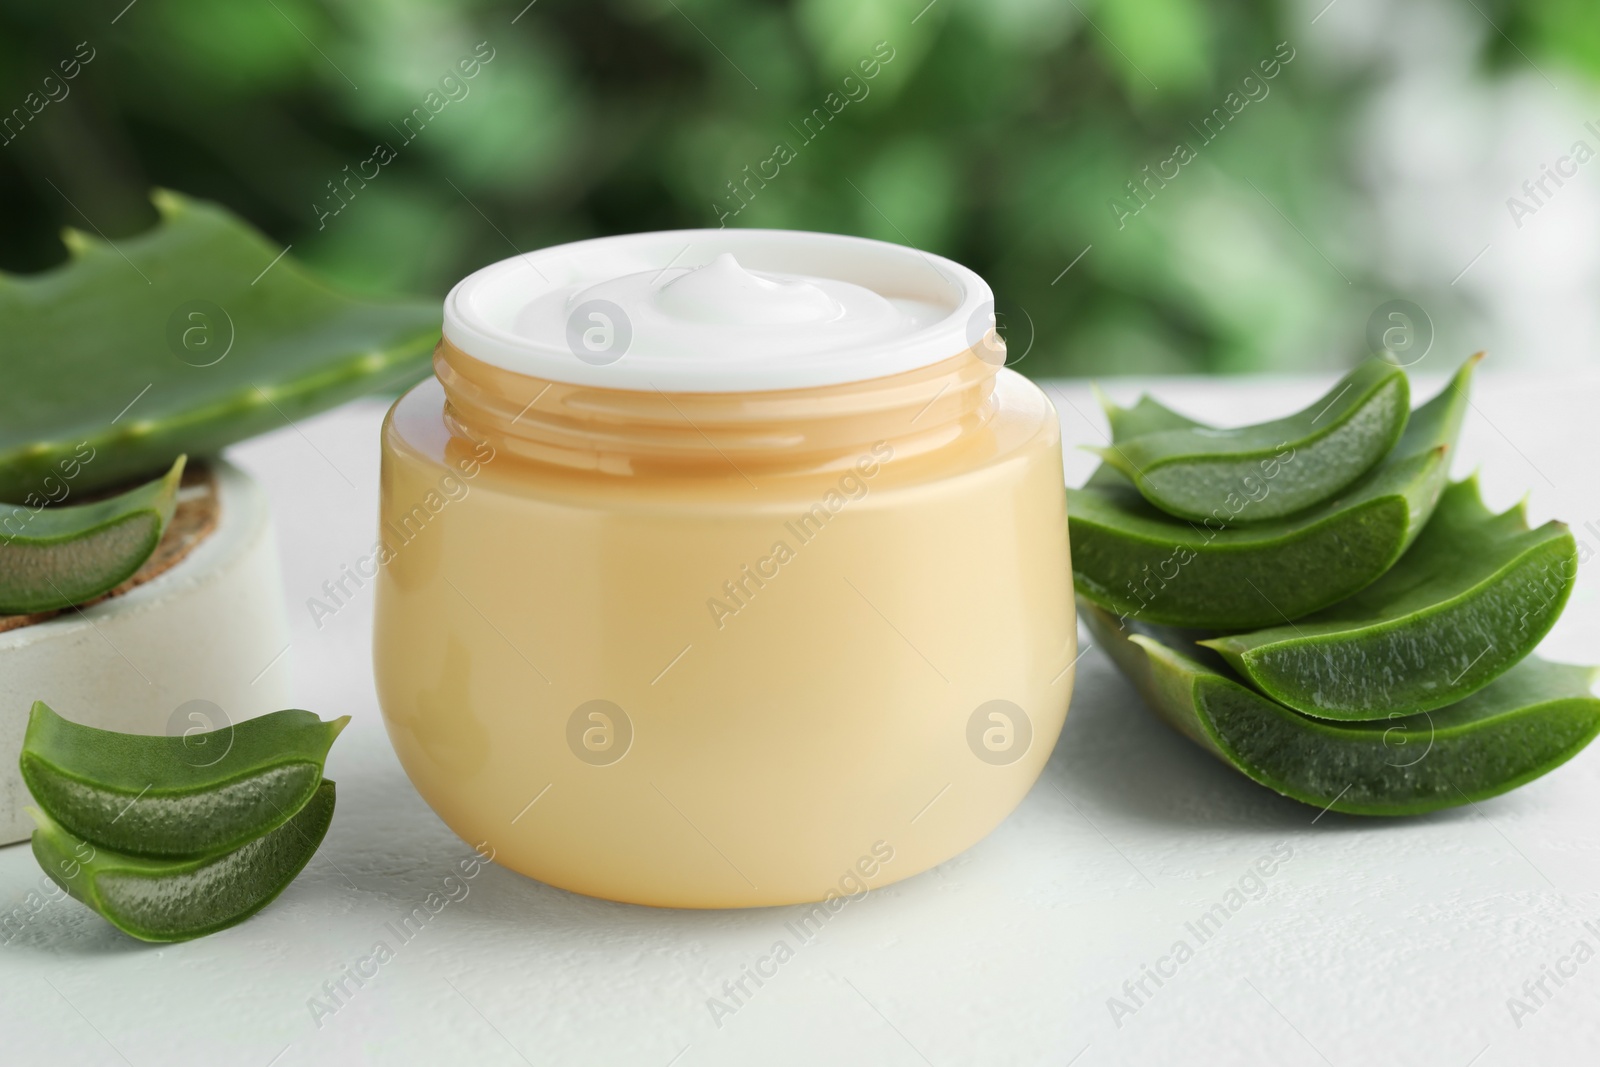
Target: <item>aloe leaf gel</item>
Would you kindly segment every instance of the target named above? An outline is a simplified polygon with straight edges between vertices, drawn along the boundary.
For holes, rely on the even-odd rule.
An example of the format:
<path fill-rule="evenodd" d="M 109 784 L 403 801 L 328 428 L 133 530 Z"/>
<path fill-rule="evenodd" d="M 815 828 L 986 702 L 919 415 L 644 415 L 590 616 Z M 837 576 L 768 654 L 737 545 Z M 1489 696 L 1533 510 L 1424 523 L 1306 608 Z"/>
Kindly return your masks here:
<path fill-rule="evenodd" d="M 1303 716 L 1228 676 L 1224 665 L 1204 663 L 1201 651 L 1168 630 L 1137 623 L 1126 625 L 1092 604 L 1083 603 L 1084 621 L 1158 716 L 1239 772 L 1285 796 L 1322 808 L 1360 815 L 1407 815 L 1451 807 L 1501 794 L 1551 771 L 1583 749 L 1600 730 L 1600 701 L 1590 693 L 1596 670 L 1528 658 L 1473 695 L 1437 711 L 1356 723 L 1334 723 Z"/>
<path fill-rule="evenodd" d="M 180 456 L 164 476 L 109 498 L 85 504 L 36 509 L 23 505 L 0 504 L 0 614 L 21 614 L 51 611 L 86 602 L 110 591 L 134 575 L 155 550 L 173 514 L 186 457 Z"/>
<path fill-rule="evenodd" d="M 1578 564 L 1575 540 L 1564 524 L 1553 522 L 1529 531 L 1521 504 L 1496 517 L 1483 505 L 1475 478 L 1450 485 L 1415 545 L 1377 581 L 1343 602 L 1293 623 L 1204 641 L 1266 695 L 1308 715 L 1341 720 L 1375 719 L 1430 710 L 1452 703 L 1482 688 L 1530 653 L 1558 619 L 1572 589 Z"/>
<path fill-rule="evenodd" d="M 1402 369 L 1385 361 L 1371 358 L 1350 372 L 1308 408 L 1285 418 L 1238 428 L 1218 429 L 1178 416 L 1168 419 L 1150 418 L 1161 405 L 1147 397 L 1141 400 L 1142 412 L 1123 418 L 1115 407 L 1107 407 L 1113 433 L 1110 447 L 1091 449 L 1131 481 L 1151 504 L 1175 517 L 1205 521 L 1231 495 L 1249 497 L 1263 487 L 1270 489 L 1236 518 L 1241 523 L 1267 522 L 1312 507 L 1351 485 L 1390 452 L 1400 438 L 1409 414 L 1409 383 Z M 1276 470 L 1270 481 L 1263 475 L 1269 465 Z M 1285 454 L 1293 455 L 1293 463 L 1280 462 Z"/>
<path fill-rule="evenodd" d="M 20 759 L 23 778 L 38 805 L 66 831 L 96 845 L 126 854 L 157 858 L 196 858 L 233 850 L 285 823 L 316 794 L 329 748 L 349 720 L 348 716 L 325 722 L 309 711 L 285 710 L 250 719 L 218 731 L 180 737 L 135 735 L 97 729 L 67 721 L 42 702 L 34 703 Z"/>
<path fill-rule="evenodd" d="M 32 851 L 45 873 L 63 889 L 125 933 L 148 942 L 178 942 L 206 935 L 240 923 L 268 905 L 293 881 L 315 853 L 330 826 L 336 799 L 335 783 L 323 779 L 310 798 L 287 822 L 231 851 L 195 859 L 164 860 L 128 855 L 79 839 L 42 813 L 32 839 Z"/>
<path fill-rule="evenodd" d="M 1200 525 L 1158 507 L 1164 500 L 1122 473 L 1157 455 L 1160 441 L 1192 442 L 1207 428 L 1145 396 L 1130 409 L 1106 405 L 1114 442 L 1082 490 L 1069 491 L 1074 575 L 1082 616 L 1105 650 L 1163 720 L 1251 779 L 1310 805 L 1357 814 L 1400 815 L 1429 811 L 1503 793 L 1552 770 L 1587 745 L 1600 729 L 1600 700 L 1593 695 L 1595 669 L 1548 662 L 1530 654 L 1557 621 L 1574 585 L 1578 560 L 1576 540 L 1558 521 L 1529 530 L 1522 504 L 1495 516 L 1482 501 L 1475 477 L 1445 487 L 1448 462 L 1465 413 L 1474 356 L 1438 396 L 1412 413 L 1394 450 L 1352 486 L 1287 519 L 1251 524 L 1240 516 L 1256 499 L 1228 502 Z M 1257 463 L 1268 482 L 1303 454 L 1292 447 Z M 1360 367 L 1322 401 L 1334 411 L 1360 380 Z M 1328 486 L 1344 476 L 1336 469 L 1320 480 Z M 1315 464 L 1330 457 L 1306 452 Z"/>
<path fill-rule="evenodd" d="M 1413 541 L 1432 512 L 1447 478 L 1448 456 L 1459 434 L 1475 359 L 1468 361 L 1438 395 L 1411 415 L 1399 442 L 1377 467 L 1344 492 L 1295 517 L 1239 526 L 1235 518 L 1249 509 L 1252 501 L 1239 496 L 1201 524 L 1171 516 L 1150 505 L 1127 478 L 1104 463 L 1083 488 L 1068 491 L 1072 561 L 1079 594 L 1115 614 L 1160 624 L 1234 631 L 1272 626 L 1330 606 L 1362 589 L 1388 570 Z M 1145 406 L 1139 417 L 1147 424 L 1160 420 L 1158 406 Z M 1263 470 L 1279 471 L 1299 458 L 1288 454 Z"/>

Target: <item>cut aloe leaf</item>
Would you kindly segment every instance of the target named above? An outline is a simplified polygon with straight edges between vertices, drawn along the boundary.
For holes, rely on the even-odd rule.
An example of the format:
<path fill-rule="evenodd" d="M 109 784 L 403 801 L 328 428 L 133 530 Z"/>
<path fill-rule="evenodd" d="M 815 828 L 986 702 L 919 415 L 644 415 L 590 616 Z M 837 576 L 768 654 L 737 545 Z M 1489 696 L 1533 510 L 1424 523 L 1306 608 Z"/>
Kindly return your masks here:
<path fill-rule="evenodd" d="M 23 614 L 55 610 L 95 599 L 130 578 L 154 551 L 173 514 L 186 457 L 180 456 L 165 476 L 108 499 L 80 505 L 46 508 L 0 504 L 0 614 Z"/>
<path fill-rule="evenodd" d="M 127 934 L 151 942 L 178 942 L 210 934 L 242 922 L 269 904 L 293 881 L 317 850 L 331 822 L 336 802 L 335 784 L 325 779 L 289 821 L 229 852 L 198 859 L 160 860 L 124 854 L 80 839 L 44 815 L 36 814 L 39 825 L 32 837 L 32 850 L 42 869 L 60 887 Z"/>
<path fill-rule="evenodd" d="M 38 805 L 68 832 L 93 844 L 124 853 L 159 858 L 197 858 L 231 850 L 283 824 L 305 805 L 318 788 L 327 752 L 350 717 L 324 722 L 309 711 L 285 709 L 219 730 L 175 736 L 132 735 L 70 723 L 41 702 L 34 703 L 20 759 L 23 778 Z"/>
<path fill-rule="evenodd" d="M 1091 449 L 1133 482 L 1147 501 L 1171 515 L 1197 520 L 1229 517 L 1228 497 L 1252 500 L 1232 521 L 1236 523 L 1268 521 L 1299 512 L 1329 499 L 1373 468 L 1398 442 L 1409 415 L 1409 387 L 1404 371 L 1389 362 L 1374 359 L 1361 364 L 1309 407 L 1286 418 L 1239 428 L 1217 429 L 1169 412 L 1169 420 L 1150 420 L 1157 402 L 1143 397 L 1140 411 L 1125 415 L 1113 405 L 1106 410 L 1112 427 L 1112 446 Z M 1153 421 L 1165 422 L 1165 429 L 1140 429 Z"/>
<path fill-rule="evenodd" d="M 163 468 L 179 454 L 202 455 L 377 389 L 403 386 L 425 375 L 441 324 L 438 300 L 377 303 L 354 300 L 330 289 L 279 248 L 222 207 L 159 190 L 152 196 L 162 221 L 146 233 L 111 243 L 69 230 L 66 241 L 71 259 L 61 267 L 33 275 L 0 274 L 0 331 L 6 339 L 5 386 L 0 392 L 0 500 L 25 500 L 63 484 L 78 493 L 116 485 Z"/>
<path fill-rule="evenodd" d="M 1281 794 L 1320 808 L 1365 815 L 1406 815 L 1450 807 L 1498 795 L 1550 772 L 1586 746 L 1600 730 L 1600 701 L 1592 693 L 1596 670 L 1527 658 L 1479 692 L 1437 711 L 1367 722 L 1335 723 L 1304 716 L 1259 694 L 1224 673 L 1227 667 L 1169 630 L 1117 618 L 1085 602 L 1083 617 L 1103 648 L 1163 720 L 1238 771 Z"/>
<path fill-rule="evenodd" d="M 1530 532 L 1521 505 L 1496 517 L 1486 509 L 1474 478 L 1448 486 L 1422 535 L 1392 569 L 1351 598 L 1290 625 L 1203 641 L 1268 696 L 1306 714 L 1329 719 L 1370 719 L 1442 708 L 1481 688 L 1531 652 L 1559 617 L 1573 586 L 1577 568 L 1577 543 L 1563 524 L 1552 522 Z"/>
<path fill-rule="evenodd" d="M 1399 443 L 1382 463 L 1336 499 L 1293 517 L 1240 527 L 1208 519 L 1200 524 L 1171 517 L 1148 503 L 1125 476 L 1103 463 L 1081 489 L 1068 489 L 1070 535 L 1075 582 L 1080 594 L 1116 614 L 1155 623 L 1220 630 L 1256 629 L 1297 619 L 1352 595 L 1387 571 L 1414 540 L 1433 511 L 1447 477 L 1447 453 L 1455 444 L 1464 415 L 1474 358 L 1466 362 L 1442 392 L 1412 414 Z M 1145 406 L 1141 417 L 1148 425 L 1161 419 L 1155 407 Z M 1245 511 L 1250 502 L 1241 499 L 1228 505 Z"/>

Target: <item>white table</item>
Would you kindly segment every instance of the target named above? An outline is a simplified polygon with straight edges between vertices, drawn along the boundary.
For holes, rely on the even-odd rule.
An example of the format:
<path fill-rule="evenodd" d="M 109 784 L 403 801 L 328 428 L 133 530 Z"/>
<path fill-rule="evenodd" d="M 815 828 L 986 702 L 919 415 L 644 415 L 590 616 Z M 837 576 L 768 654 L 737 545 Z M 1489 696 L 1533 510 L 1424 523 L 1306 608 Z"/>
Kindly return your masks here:
<path fill-rule="evenodd" d="M 1600 951 L 1600 745 L 1523 790 L 1472 808 L 1392 822 L 1322 814 L 1248 782 L 1154 720 L 1097 650 L 1084 656 L 1066 729 L 1038 787 L 992 836 L 956 860 L 849 905 L 719 1029 L 706 1002 L 785 932 L 788 909 L 707 913 L 658 911 L 582 898 L 491 867 L 405 944 L 389 929 L 471 854 L 415 795 L 388 746 L 375 701 L 369 660 L 370 588 L 317 630 L 304 602 L 374 541 L 379 406 L 368 401 L 238 447 L 232 455 L 267 486 L 275 507 L 295 634 L 292 656 L 299 706 L 355 718 L 328 763 L 341 792 L 337 818 L 318 857 L 278 902 L 244 925 L 193 943 L 162 947 L 132 942 L 70 899 L 48 904 L 0 954 L 0 1062 L 7 1064 L 308 1064 L 881 1065 L 1194 1063 L 1488 1065 L 1593 1062 L 1600 1045 L 1600 958 L 1587 961 L 1517 1026 L 1506 1003 L 1583 942 Z M 1488 502 L 1503 509 L 1531 488 L 1533 518 L 1565 517 L 1590 555 L 1600 551 L 1600 374 L 1575 382 L 1494 373 L 1481 376 L 1455 472 L 1481 465 Z M 1129 402 L 1142 384 L 1195 415 L 1246 422 L 1308 403 L 1329 380 L 1172 380 L 1105 383 L 1114 397 Z M 1600 662 L 1600 566 L 1590 562 L 1545 655 Z M 1103 422 L 1084 383 L 1053 388 L 1068 446 L 1068 482 L 1080 482 L 1094 460 L 1072 446 L 1101 441 Z M 1277 844 L 1293 854 L 1204 945 L 1186 929 Z M 1196 953 L 1118 1025 L 1107 1005 L 1182 938 Z M 21 905 L 42 875 L 25 845 L 0 850 L 0 911 Z M 309 1002 L 384 940 L 395 954 L 318 1021 Z"/>

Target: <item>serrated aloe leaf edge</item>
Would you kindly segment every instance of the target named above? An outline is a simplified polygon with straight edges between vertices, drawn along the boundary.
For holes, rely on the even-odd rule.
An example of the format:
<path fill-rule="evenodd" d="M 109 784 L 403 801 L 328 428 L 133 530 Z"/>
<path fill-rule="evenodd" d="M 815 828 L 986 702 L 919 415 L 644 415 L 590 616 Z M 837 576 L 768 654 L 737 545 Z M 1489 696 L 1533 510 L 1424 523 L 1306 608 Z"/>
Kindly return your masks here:
<path fill-rule="evenodd" d="M 71 467 L 73 492 L 89 492 L 149 475 L 183 453 L 201 456 L 376 389 L 403 386 L 425 375 L 440 326 L 438 301 L 367 301 L 350 298 L 329 288 L 271 242 L 223 208 L 166 191 L 153 194 L 161 222 L 150 231 L 112 243 L 75 232 L 67 242 L 71 258 L 61 267 L 33 275 L 0 274 L 0 327 L 7 339 L 6 388 L 0 391 L 0 499 L 24 499 Z"/>

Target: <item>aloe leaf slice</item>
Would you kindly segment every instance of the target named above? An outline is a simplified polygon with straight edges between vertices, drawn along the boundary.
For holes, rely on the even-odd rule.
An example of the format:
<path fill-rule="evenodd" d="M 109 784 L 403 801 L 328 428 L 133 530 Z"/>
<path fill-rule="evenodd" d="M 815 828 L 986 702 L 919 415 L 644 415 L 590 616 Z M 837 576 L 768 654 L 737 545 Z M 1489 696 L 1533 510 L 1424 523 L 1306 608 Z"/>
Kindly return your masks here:
<path fill-rule="evenodd" d="M 276 245 L 220 206 L 160 190 L 152 195 L 162 220 L 148 232 L 110 243 L 77 232 L 68 233 L 69 262 L 32 276 L 0 273 L 0 332 L 5 338 L 5 387 L 0 390 L 0 500 L 21 499 L 59 482 L 87 492 L 150 475 L 181 453 L 204 455 L 373 390 L 406 385 L 426 374 L 440 327 L 439 301 L 372 302 L 352 299 L 327 287 Z"/>
<path fill-rule="evenodd" d="M 23 614 L 55 610 L 95 599 L 130 578 L 155 550 L 173 514 L 186 457 L 179 456 L 165 476 L 105 500 L 56 508 L 35 508 L 24 505 L 0 505 L 0 614 Z"/>
<path fill-rule="evenodd" d="M 1070 539 L 1076 587 L 1081 595 L 1117 614 L 1155 623 L 1222 630 L 1256 629 L 1297 619 L 1338 602 L 1376 580 L 1402 555 L 1431 515 L 1447 477 L 1447 453 L 1455 444 L 1465 412 L 1474 356 L 1438 395 L 1412 413 L 1399 443 L 1384 461 L 1341 495 L 1298 516 L 1240 527 L 1209 519 L 1201 524 L 1174 518 L 1151 506 L 1124 475 L 1103 463 L 1081 489 L 1068 489 Z M 1161 418 L 1155 407 L 1146 406 L 1140 417 L 1148 424 Z M 1248 509 L 1248 499 L 1230 502 L 1229 508 Z"/>
<path fill-rule="evenodd" d="M 1320 808 L 1365 815 L 1408 815 L 1446 808 L 1498 795 L 1548 773 L 1580 751 L 1600 732 L 1600 700 L 1591 693 L 1597 670 L 1528 657 L 1475 694 L 1439 710 L 1375 721 L 1338 723 L 1306 717 L 1253 691 L 1225 674 L 1226 667 L 1173 631 L 1113 617 L 1092 604 L 1084 603 L 1084 619 L 1097 640 L 1160 718 L 1235 769 L 1278 793 Z"/>
<path fill-rule="evenodd" d="M 79 839 L 45 815 L 35 814 L 39 824 L 32 837 L 32 849 L 43 871 L 64 890 L 129 935 L 150 942 L 178 942 L 206 935 L 240 923 L 265 907 L 289 885 L 315 854 L 332 820 L 336 799 L 335 783 L 323 779 L 310 799 L 287 822 L 231 851 L 198 859 L 162 860 L 124 854 Z"/>
<path fill-rule="evenodd" d="M 1483 504 L 1475 477 L 1449 486 L 1417 541 L 1387 573 L 1349 599 L 1288 626 L 1203 640 L 1266 695 L 1307 715 L 1340 720 L 1373 719 L 1448 706 L 1486 685 L 1531 652 L 1558 619 L 1571 591 L 1577 571 L 1577 544 L 1564 524 L 1553 522 L 1529 531 L 1521 504 L 1496 517 Z"/>
<path fill-rule="evenodd" d="M 1112 446 L 1089 449 L 1134 482 L 1147 501 L 1171 515 L 1197 520 L 1227 513 L 1225 502 L 1230 495 L 1246 498 L 1266 490 L 1234 521 L 1261 522 L 1288 516 L 1325 501 L 1348 486 L 1378 463 L 1399 441 L 1409 414 L 1409 385 L 1403 370 L 1387 361 L 1372 359 L 1360 364 L 1305 410 L 1281 419 L 1238 428 L 1218 429 L 1173 414 L 1165 428 L 1138 431 L 1146 419 L 1139 414 L 1125 418 L 1113 404 L 1107 412 L 1112 428 Z M 1145 397 L 1145 412 L 1160 405 Z M 1268 469 L 1276 471 L 1270 480 L 1263 475 Z"/>
<path fill-rule="evenodd" d="M 350 718 L 346 716 L 327 722 L 302 709 L 275 712 L 214 731 L 176 736 L 133 735 L 97 729 L 68 721 L 39 701 L 32 708 L 20 759 L 23 779 L 40 807 L 71 834 L 109 850 L 155 858 L 192 858 L 226 852 L 283 824 L 305 805 L 318 788 L 327 752 Z"/>

